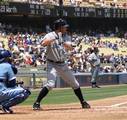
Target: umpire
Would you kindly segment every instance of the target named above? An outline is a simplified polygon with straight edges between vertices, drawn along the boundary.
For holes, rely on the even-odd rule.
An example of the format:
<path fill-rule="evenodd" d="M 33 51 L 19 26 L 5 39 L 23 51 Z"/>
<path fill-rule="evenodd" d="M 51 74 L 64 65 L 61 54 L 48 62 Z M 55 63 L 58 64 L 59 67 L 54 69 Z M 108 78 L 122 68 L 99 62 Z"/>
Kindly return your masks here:
<path fill-rule="evenodd" d="M 33 110 L 39 110 L 41 109 L 40 104 L 41 100 L 46 96 L 51 89 L 55 87 L 56 78 L 57 74 L 55 73 L 58 73 L 64 81 L 70 85 L 74 91 L 74 92 L 80 101 L 82 108 L 90 108 L 90 105 L 84 100 L 79 84 L 71 71 L 68 67 L 67 62 L 66 64 L 67 55 L 66 50 L 72 50 L 73 48 L 71 44 L 72 43 L 63 38 L 63 35 L 67 33 L 67 30 L 69 26 L 66 21 L 62 19 L 59 19 L 54 22 L 54 31 L 50 32 L 51 33 L 46 34 L 41 42 L 41 45 L 47 47 L 47 54 L 46 52 L 47 60 L 47 79 L 48 79 L 46 84 L 44 85 L 39 94 L 34 104 L 33 105 Z"/>

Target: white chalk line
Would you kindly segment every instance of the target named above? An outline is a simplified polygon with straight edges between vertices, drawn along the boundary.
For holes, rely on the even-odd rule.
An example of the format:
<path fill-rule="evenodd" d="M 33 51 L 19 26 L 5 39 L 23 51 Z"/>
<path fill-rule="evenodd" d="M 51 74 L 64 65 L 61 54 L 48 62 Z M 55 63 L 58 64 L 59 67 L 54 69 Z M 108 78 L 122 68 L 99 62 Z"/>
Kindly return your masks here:
<path fill-rule="evenodd" d="M 121 112 L 127 111 L 127 106 L 120 106 L 123 105 L 127 104 L 127 102 L 121 102 L 123 103 L 119 103 L 107 106 L 95 106 L 91 107 L 93 110 L 98 111 L 102 111 L 109 110 L 106 112 L 110 111 L 114 111 L 119 110 Z"/>
<path fill-rule="evenodd" d="M 112 107 L 119 107 L 119 106 L 127 104 L 127 102 L 121 102 L 123 103 L 119 103 L 112 105 L 110 106 Z"/>
<path fill-rule="evenodd" d="M 127 104 L 127 102 L 121 102 L 123 103 L 119 103 L 107 106 L 95 106 L 93 107 L 100 108 L 111 108 L 116 107 L 127 108 L 127 107 L 122 106 L 120 105 L 124 105 Z"/>

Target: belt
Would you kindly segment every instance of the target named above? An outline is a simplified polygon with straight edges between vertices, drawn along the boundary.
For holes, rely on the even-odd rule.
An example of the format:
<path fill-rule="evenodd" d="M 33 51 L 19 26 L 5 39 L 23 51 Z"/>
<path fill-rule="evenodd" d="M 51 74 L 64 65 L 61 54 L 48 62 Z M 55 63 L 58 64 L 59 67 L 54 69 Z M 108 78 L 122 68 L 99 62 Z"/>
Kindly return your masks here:
<path fill-rule="evenodd" d="M 61 64 L 65 62 L 63 61 L 55 61 L 48 59 L 46 60 L 53 63 Z"/>

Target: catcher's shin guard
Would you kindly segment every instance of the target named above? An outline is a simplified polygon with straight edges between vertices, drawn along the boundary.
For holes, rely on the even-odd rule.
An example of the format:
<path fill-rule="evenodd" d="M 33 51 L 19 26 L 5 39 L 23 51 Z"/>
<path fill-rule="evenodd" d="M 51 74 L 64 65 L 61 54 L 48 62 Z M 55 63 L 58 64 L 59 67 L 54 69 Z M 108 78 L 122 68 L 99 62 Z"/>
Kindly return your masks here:
<path fill-rule="evenodd" d="M 24 92 L 19 94 L 12 98 L 7 101 L 2 102 L 1 105 L 6 108 L 8 108 L 16 105 L 23 102 L 23 101 L 27 99 L 30 94 L 31 94 L 29 90 L 24 90 Z"/>

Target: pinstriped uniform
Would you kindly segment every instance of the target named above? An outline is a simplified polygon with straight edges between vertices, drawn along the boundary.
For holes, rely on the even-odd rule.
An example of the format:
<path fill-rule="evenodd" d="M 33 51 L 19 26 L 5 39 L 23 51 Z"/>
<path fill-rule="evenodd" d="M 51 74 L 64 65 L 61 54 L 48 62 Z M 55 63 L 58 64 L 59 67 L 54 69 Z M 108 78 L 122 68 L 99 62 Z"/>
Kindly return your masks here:
<path fill-rule="evenodd" d="M 68 66 L 66 62 L 67 57 L 67 53 L 64 48 L 63 45 L 64 42 L 66 42 L 65 38 L 64 41 L 61 33 L 58 33 L 58 34 L 53 31 L 54 32 L 51 32 L 45 35 L 42 41 L 46 39 L 51 39 L 55 40 L 50 44 L 52 45 L 48 45 L 46 49 L 48 50 L 46 50 L 47 66 L 47 78 L 48 78 L 47 82 L 44 86 L 48 88 L 49 90 L 53 88 L 54 86 L 55 88 L 55 84 L 57 75 L 60 75 L 60 77 L 74 89 L 75 89 L 79 88 L 79 84 L 73 75 L 72 71 L 68 68 Z"/>
<path fill-rule="evenodd" d="M 47 59 L 51 60 L 55 62 L 59 61 L 63 61 L 66 60 L 67 53 L 66 52 L 63 48 L 63 42 L 65 41 L 63 41 L 61 33 L 58 34 L 54 32 L 51 32 L 49 33 L 44 37 L 42 41 L 45 39 L 53 39 L 54 41 L 51 45 L 47 46 L 47 50 L 46 53 Z"/>
<path fill-rule="evenodd" d="M 33 106 L 34 111 L 35 110 L 39 110 L 41 109 L 40 104 L 41 100 L 48 94 L 49 90 L 50 90 L 55 87 L 56 79 L 57 75 L 58 75 L 67 83 L 71 86 L 74 91 L 75 94 L 78 98 L 79 99 L 82 106 L 82 108 L 90 108 L 90 105 L 84 100 L 79 84 L 76 79 L 72 72 L 69 68 L 66 61 L 67 57 L 68 56 L 66 51 L 64 50 L 72 50 L 71 42 L 68 40 L 70 40 L 67 34 L 67 29 L 69 26 L 65 20 L 59 19 L 54 22 L 54 31 L 47 34 L 41 42 L 42 42 L 42 45 L 47 47 L 47 51 L 46 55 L 47 59 L 47 82 L 42 89 L 39 94 L 36 101 L 35 102 Z"/>

